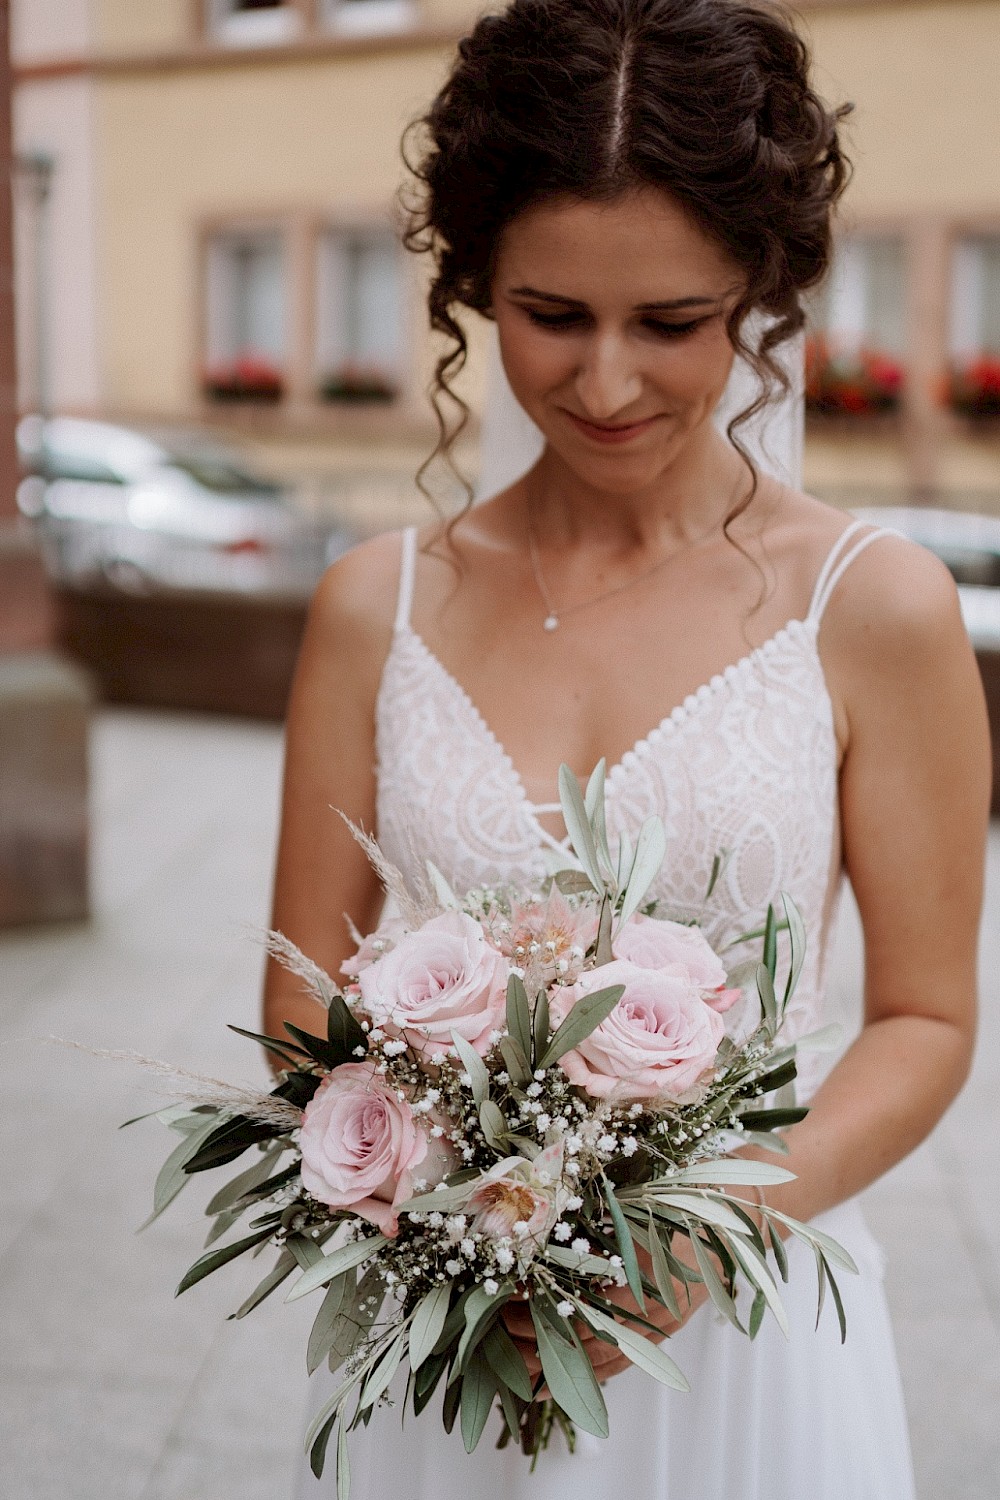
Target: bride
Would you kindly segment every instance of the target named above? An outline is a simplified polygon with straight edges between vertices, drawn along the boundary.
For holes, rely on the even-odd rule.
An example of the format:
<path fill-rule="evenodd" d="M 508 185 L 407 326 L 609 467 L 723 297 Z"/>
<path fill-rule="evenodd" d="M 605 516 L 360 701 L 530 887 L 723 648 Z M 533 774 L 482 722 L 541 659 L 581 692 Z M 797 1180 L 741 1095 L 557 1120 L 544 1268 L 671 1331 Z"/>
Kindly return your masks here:
<path fill-rule="evenodd" d="M 433 1411 L 401 1428 L 399 1407 L 380 1410 L 353 1438 L 354 1498 L 608 1500 L 623 1493 L 662 1500 L 907 1500 L 913 1495 L 908 1444 L 879 1260 L 855 1196 L 926 1136 L 963 1083 L 973 1042 L 976 944 L 988 796 L 988 737 L 979 679 L 948 573 L 932 556 L 894 535 L 855 523 L 752 463 L 738 417 L 722 432 L 712 421 L 738 355 L 754 370 L 760 397 L 781 388 L 775 350 L 802 327 L 800 297 L 828 268 L 831 211 L 846 178 L 834 114 L 811 91 L 803 46 L 780 13 L 730 0 L 517 0 L 475 26 L 427 117 L 408 245 L 432 252 L 431 323 L 447 339 L 435 390 L 448 449 L 448 381 L 464 360 L 463 309 L 493 319 L 509 387 L 541 434 L 541 453 L 527 473 L 451 523 L 375 539 L 334 564 L 316 594 L 292 695 L 273 923 L 332 973 L 353 947 L 342 914 L 367 931 L 379 920 L 380 887 L 335 809 L 370 829 L 404 871 L 432 858 L 456 886 L 537 879 L 565 836 L 554 791 L 561 761 L 583 776 L 606 756 L 611 837 L 659 813 L 669 848 L 656 896 L 681 909 L 699 903 L 716 853 L 729 855 L 705 919 L 710 940 L 753 927 L 782 888 L 803 908 L 811 945 L 788 1024 L 794 1036 L 821 1026 L 827 939 L 844 870 L 861 909 L 866 951 L 864 1029 L 825 1079 L 806 1053 L 798 1084 L 811 1113 L 786 1133 L 795 1180 L 768 1192 L 776 1208 L 823 1224 L 854 1253 L 861 1275 L 846 1279 L 847 1344 L 826 1309 L 814 1331 L 814 1282 L 792 1245 L 788 1342 L 772 1323 L 750 1344 L 695 1297 L 681 1328 L 659 1310 L 693 1394 L 666 1392 L 592 1338 L 585 1344 L 608 1395 L 610 1439 L 581 1438 L 575 1455 L 554 1441 L 533 1475 L 519 1452 L 483 1445 L 470 1457 Z M 316 1024 L 311 1004 L 278 968 L 268 973 L 265 1028 Z M 534 1370 L 530 1319 L 508 1321 Z M 304 1469 L 300 1494 L 335 1493 L 332 1472 L 318 1485 Z"/>

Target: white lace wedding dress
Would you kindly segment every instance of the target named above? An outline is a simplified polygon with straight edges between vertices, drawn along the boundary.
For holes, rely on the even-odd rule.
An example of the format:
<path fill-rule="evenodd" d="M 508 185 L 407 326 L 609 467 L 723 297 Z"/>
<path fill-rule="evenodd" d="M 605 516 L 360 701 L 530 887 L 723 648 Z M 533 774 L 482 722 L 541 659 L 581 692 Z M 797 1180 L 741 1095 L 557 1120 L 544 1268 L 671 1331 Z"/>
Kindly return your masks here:
<path fill-rule="evenodd" d="M 880 1252 L 853 1200 L 816 1220 L 852 1251 L 861 1276 L 841 1276 L 849 1332 L 843 1346 L 829 1299 L 815 1332 L 815 1269 L 810 1251 L 792 1243 L 790 1285 L 782 1290 L 792 1323 L 789 1341 L 769 1318 L 752 1344 L 705 1304 L 672 1341 L 672 1353 L 690 1380 L 691 1394 L 671 1393 L 635 1369 L 614 1377 L 606 1387 L 611 1436 L 603 1441 L 580 1433 L 575 1456 L 557 1435 L 532 1474 L 518 1449 L 495 1450 L 489 1427 L 474 1456 L 466 1456 L 458 1433 L 444 1434 L 437 1400 L 417 1419 L 385 1407 L 351 1437 L 352 1500 L 782 1500 L 913 1500 L 908 1438 L 883 1288 Z M 725 940 L 754 926 L 783 889 L 793 894 L 803 913 L 811 943 L 786 1026 L 797 1037 L 822 1026 L 825 950 L 841 882 L 834 722 L 817 642 L 826 603 L 851 559 L 884 533 L 848 525 L 819 575 L 809 612 L 685 699 L 610 770 L 607 785 L 609 833 L 635 829 L 653 812 L 664 819 L 669 851 L 654 894 L 672 907 L 699 908 L 715 854 L 726 849 L 730 857 L 703 920 L 710 939 Z M 531 804 L 516 768 L 469 697 L 410 626 L 415 535 L 404 534 L 397 621 L 377 703 L 378 838 L 388 857 L 407 870 L 431 857 L 458 889 L 491 881 L 535 881 L 559 844 L 538 821 L 549 806 Z M 318 1483 L 303 1462 L 299 1499 L 335 1495 L 333 1464 Z M 805 1053 L 798 1094 L 807 1099 L 820 1081 L 815 1054 Z M 317 1406 L 330 1387 L 323 1371 L 313 1381 Z"/>

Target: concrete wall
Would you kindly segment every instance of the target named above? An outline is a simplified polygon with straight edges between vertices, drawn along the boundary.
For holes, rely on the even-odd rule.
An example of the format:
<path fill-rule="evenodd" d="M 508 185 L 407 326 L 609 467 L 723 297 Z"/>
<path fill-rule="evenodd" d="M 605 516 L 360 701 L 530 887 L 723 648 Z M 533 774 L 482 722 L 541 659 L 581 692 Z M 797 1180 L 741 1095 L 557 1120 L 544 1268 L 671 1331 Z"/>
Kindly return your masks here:
<path fill-rule="evenodd" d="M 883 217 L 907 212 L 992 213 L 1000 220 L 1000 153 L 996 150 L 997 90 L 1000 79 L 1000 5 L 997 0 L 941 1 L 935 4 L 836 5 L 808 10 L 803 21 L 814 48 L 818 82 L 828 98 L 854 101 L 857 111 L 848 126 L 857 170 L 846 203 L 848 213 Z"/>
<path fill-rule="evenodd" d="M 398 147 L 403 127 L 433 93 L 446 65 L 438 48 L 389 55 L 301 61 L 292 66 L 252 66 L 106 78 L 101 82 L 98 108 L 102 153 L 100 180 L 102 337 L 107 399 L 115 408 L 181 415 L 191 407 L 199 352 L 198 237 L 205 223 L 229 215 L 378 214 L 390 211 L 402 171 Z"/>
<path fill-rule="evenodd" d="M 100 50 L 114 54 L 161 51 L 190 43 L 196 34 L 197 0 L 89 0 L 93 10 L 95 38 Z M 52 4 L 58 4 L 60 0 L 47 0 Z"/>
<path fill-rule="evenodd" d="M 10 40 L 12 61 L 17 66 L 55 58 L 86 55 L 92 48 L 92 0 L 10 0 Z M 159 4 L 161 0 L 148 0 L 152 4 Z"/>

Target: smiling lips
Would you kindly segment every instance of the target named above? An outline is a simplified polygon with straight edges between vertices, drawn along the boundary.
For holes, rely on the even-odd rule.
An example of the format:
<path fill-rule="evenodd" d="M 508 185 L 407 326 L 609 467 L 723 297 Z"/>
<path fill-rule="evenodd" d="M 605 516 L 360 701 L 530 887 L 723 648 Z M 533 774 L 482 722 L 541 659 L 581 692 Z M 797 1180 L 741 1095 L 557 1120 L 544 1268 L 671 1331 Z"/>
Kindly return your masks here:
<path fill-rule="evenodd" d="M 658 419 L 654 416 L 634 423 L 612 426 L 592 423 L 566 410 L 566 414 L 583 434 L 594 441 L 604 444 L 620 444 L 625 443 L 648 430 Z"/>

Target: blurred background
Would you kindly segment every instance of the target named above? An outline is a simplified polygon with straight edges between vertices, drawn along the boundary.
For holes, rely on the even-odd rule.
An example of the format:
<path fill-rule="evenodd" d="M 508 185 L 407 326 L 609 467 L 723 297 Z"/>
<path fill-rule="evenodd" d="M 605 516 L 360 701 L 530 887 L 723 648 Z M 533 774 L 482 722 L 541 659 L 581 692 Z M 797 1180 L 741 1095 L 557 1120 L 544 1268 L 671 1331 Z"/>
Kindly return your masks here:
<path fill-rule="evenodd" d="M 447 0 L 0 0 L 0 155 L 11 163 L 0 193 L 0 1066 L 0 1384 L 6 1415 L 0 1460 L 8 1500 L 253 1500 L 287 1495 L 305 1389 L 301 1309 L 264 1308 L 245 1324 L 226 1324 L 216 1279 L 172 1304 L 172 1289 L 199 1247 L 197 1188 L 139 1240 L 153 1174 L 167 1144 L 155 1122 L 114 1135 L 117 1121 L 157 1102 L 128 1070 L 33 1041 L 55 1032 L 93 1046 L 126 1046 L 227 1075 L 260 1077 L 260 1063 L 223 1023 L 255 1024 L 279 792 L 282 716 L 307 600 L 323 567 L 357 539 L 428 514 L 413 474 L 436 440 L 426 390 L 435 354 L 423 308 L 426 268 L 397 243 L 400 133 L 432 96 L 478 6 Z M 805 488 L 844 509 L 875 509 L 941 555 L 954 572 L 1000 735 L 1000 0 L 798 0 L 824 94 L 857 105 L 846 129 L 856 171 L 841 214 L 834 271 L 809 308 Z M 996 1500 L 1000 1371 L 996 1179 L 999 841 L 994 835 L 984 939 L 985 1032 L 973 1082 L 930 1141 L 868 1195 L 871 1217 L 885 1244 L 923 1500 Z M 486 326 L 469 320 L 472 355 L 460 387 L 474 412 L 458 456 L 473 483 L 489 358 Z M 856 1024 L 861 948 L 849 901 L 839 935 L 834 991 L 846 1021 Z M 462 497 L 456 481 L 440 471 L 431 480 L 444 508 Z"/>

